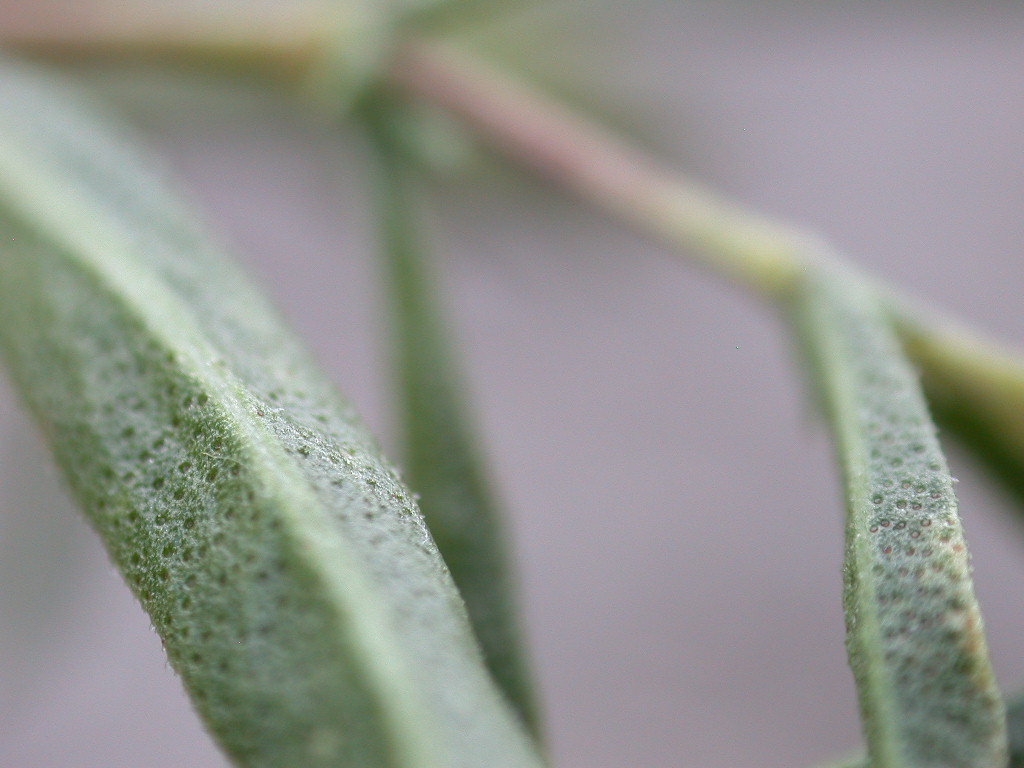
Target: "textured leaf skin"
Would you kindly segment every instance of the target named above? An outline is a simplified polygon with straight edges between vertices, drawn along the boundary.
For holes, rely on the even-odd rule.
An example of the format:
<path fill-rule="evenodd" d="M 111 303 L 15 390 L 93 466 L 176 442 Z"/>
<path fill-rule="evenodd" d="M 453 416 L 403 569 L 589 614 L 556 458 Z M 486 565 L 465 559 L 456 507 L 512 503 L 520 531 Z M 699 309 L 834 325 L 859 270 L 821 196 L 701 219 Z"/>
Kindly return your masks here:
<path fill-rule="evenodd" d="M 243 274 L 216 250 L 124 141 L 110 140 L 111 130 L 42 74 L 6 63 L 0 71 L 0 233 L 0 344 L 17 384 L 43 427 L 76 498 L 158 630 L 170 659 L 213 735 L 237 764 L 248 766 L 382 766 L 436 768 L 538 765 L 528 738 L 485 672 L 458 594 L 412 499 L 358 420 Z"/>
<path fill-rule="evenodd" d="M 847 620 L 847 647 L 857 686 L 870 763 L 888 768 L 994 768 L 1007 764 L 1005 714 L 987 656 L 981 618 L 971 587 L 968 558 L 950 477 L 914 373 L 906 361 L 877 299 L 854 277 L 837 270 L 810 272 L 796 298 L 796 321 L 818 377 L 818 383 L 832 423 L 845 478 L 847 503 L 844 603 Z"/>
<path fill-rule="evenodd" d="M 392 138 L 389 107 L 383 103 L 369 118 L 379 157 L 379 180 L 384 225 L 382 234 L 387 287 L 392 311 L 396 372 L 399 385 L 406 476 L 419 495 L 420 508 L 461 593 L 491 673 L 537 738 L 540 730 L 537 706 L 518 625 L 514 584 L 501 521 L 481 463 L 460 386 L 456 362 L 437 297 L 437 289 L 417 233 L 410 178 L 412 169 Z"/>
<path fill-rule="evenodd" d="M 936 313 L 908 313 L 895 303 L 890 308 L 906 352 L 921 371 L 924 387 L 937 421 L 977 455 L 994 475 L 1020 500 L 1024 500 L 1024 361 L 1020 356 L 997 347 L 969 332 L 938 320 L 922 324 L 921 317 L 932 318 Z"/>
<path fill-rule="evenodd" d="M 1009 768 L 1024 768 L 1024 697 L 1017 697 L 1007 703 L 1007 711 L 1006 715 L 1010 757 Z M 838 765 L 844 765 L 850 768 L 870 768 L 869 764 L 862 758 L 854 760 Z"/>

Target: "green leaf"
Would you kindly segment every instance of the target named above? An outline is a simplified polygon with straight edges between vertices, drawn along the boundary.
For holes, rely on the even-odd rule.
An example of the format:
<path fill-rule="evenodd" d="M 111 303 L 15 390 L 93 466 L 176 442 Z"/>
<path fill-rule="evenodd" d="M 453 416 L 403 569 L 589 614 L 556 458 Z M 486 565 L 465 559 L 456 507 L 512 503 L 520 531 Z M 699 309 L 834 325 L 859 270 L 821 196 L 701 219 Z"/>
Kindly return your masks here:
<path fill-rule="evenodd" d="M 896 321 L 901 340 L 908 354 L 921 371 L 923 385 L 937 420 L 978 456 L 995 476 L 1020 500 L 1024 500 L 1024 358 L 1019 354 L 1002 348 L 938 317 L 935 313 L 921 311 L 909 312 L 895 305 L 891 310 Z"/>
<path fill-rule="evenodd" d="M 210 243 L 126 141 L 46 76 L 15 64 L 1 64 L 0 86 L 0 345 L 17 383 L 47 435 L 72 490 L 162 638 L 167 653 L 215 738 L 240 766 L 376 766 L 438 768 L 539 765 L 529 739 L 483 667 L 461 600 L 412 498 L 354 414 L 242 272 Z"/>
<path fill-rule="evenodd" d="M 538 710 L 518 624 L 514 580 L 501 519 L 482 464 L 461 387 L 457 363 L 438 297 L 438 290 L 417 230 L 412 193 L 412 167 L 393 140 L 390 110 L 382 104 L 369 118 L 377 147 L 382 218 L 383 253 L 396 353 L 394 363 L 399 389 L 407 482 L 420 494 L 420 506 L 440 550 L 467 605 L 468 612 L 491 673 L 535 736 L 541 735 Z"/>
<path fill-rule="evenodd" d="M 1006 764 L 1005 714 L 987 656 L 981 618 L 971 586 L 968 558 L 952 485 L 919 385 L 895 338 L 880 303 L 858 278 L 842 271 L 821 269 L 809 272 L 796 295 L 796 321 L 812 362 L 833 428 L 845 480 L 847 506 L 844 603 L 850 663 L 855 676 L 870 763 L 888 768 L 991 768 Z"/>
<path fill-rule="evenodd" d="M 1024 768 L 1024 696 L 1020 696 L 1007 702 L 1006 709 L 1007 732 L 1009 745 L 1009 768 Z M 834 768 L 869 768 L 870 765 L 863 756 L 834 763 Z"/>

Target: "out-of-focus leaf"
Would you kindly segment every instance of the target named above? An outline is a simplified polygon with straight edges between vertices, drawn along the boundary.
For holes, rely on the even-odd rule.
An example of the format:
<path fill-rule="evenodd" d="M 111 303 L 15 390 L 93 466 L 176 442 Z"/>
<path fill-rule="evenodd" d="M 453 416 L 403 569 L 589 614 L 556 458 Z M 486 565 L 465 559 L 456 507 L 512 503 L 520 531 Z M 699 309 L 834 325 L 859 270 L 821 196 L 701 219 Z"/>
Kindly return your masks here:
<path fill-rule="evenodd" d="M 382 105 L 370 118 L 377 147 L 382 218 L 383 256 L 392 321 L 407 481 L 416 491 L 427 523 L 462 595 L 491 673 L 536 736 L 540 730 L 537 706 L 518 625 L 514 584 L 502 521 L 482 463 L 463 394 L 458 367 L 433 275 L 417 225 L 411 191 L 411 167 L 394 139 L 393 113 Z"/>
<path fill-rule="evenodd" d="M 1024 695 L 1019 695 L 1007 702 L 1007 726 L 1010 754 L 1010 768 L 1024 768 Z"/>

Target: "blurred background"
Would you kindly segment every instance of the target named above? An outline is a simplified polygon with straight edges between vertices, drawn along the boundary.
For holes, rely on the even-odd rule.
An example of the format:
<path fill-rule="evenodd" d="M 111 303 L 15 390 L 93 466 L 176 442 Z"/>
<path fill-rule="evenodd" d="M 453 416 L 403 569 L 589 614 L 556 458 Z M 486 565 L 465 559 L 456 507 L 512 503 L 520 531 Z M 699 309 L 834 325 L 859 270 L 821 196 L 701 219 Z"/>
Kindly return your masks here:
<path fill-rule="evenodd" d="M 514 536 L 527 627 L 558 768 L 787 768 L 812 765 L 857 749 L 860 739 L 853 684 L 845 659 L 841 607 L 842 508 L 829 440 L 809 401 L 785 328 L 766 307 L 559 193 L 496 163 L 481 162 L 432 186 L 429 215 L 477 417 Z M 484 35 L 494 49 L 617 122 L 669 163 L 752 207 L 817 229 L 853 260 L 1008 343 L 1024 344 L 1024 6 L 1012 2 L 848 3 L 647 0 L 627 3 L 538 4 Z M 393 454 L 385 327 L 373 256 L 375 235 L 366 148 L 355 133 L 303 117 L 294 104 L 255 88 L 140 71 L 124 74 L 75 72 L 107 101 L 132 117 L 215 232 L 248 264 Z M 6 380 L 0 379 L 0 764 L 8 768 L 223 768 L 226 764 L 196 720 L 144 616 L 60 487 L 49 457 Z M 1023 517 L 967 454 L 950 445 L 993 661 L 1004 690 L 1024 688 Z M 4 27 L 59 4 L 0 1 L 0 37 Z"/>

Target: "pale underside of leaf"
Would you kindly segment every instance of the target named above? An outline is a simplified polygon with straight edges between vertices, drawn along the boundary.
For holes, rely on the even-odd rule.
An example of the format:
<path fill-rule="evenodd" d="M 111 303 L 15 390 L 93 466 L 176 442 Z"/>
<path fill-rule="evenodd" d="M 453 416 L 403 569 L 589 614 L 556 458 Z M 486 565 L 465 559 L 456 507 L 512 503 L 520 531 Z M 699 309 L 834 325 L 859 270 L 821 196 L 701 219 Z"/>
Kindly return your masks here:
<path fill-rule="evenodd" d="M 845 479 L 847 506 L 844 604 L 847 620 L 847 647 L 857 686 L 870 762 L 888 768 L 995 768 L 1006 763 L 1006 738 L 1003 705 L 988 661 L 980 614 L 973 594 L 967 553 L 949 472 L 915 376 L 907 363 L 876 297 L 856 278 L 836 269 L 811 272 L 796 295 L 795 315 L 833 427 Z"/>
<path fill-rule="evenodd" d="M 165 642 L 168 655 L 214 736 L 238 764 L 257 766 L 386 766 L 428 768 L 538 765 L 530 743 L 484 669 L 460 599 L 412 498 L 352 412 L 240 270 L 218 252 L 126 141 L 46 76 L 13 64 L 2 64 L 0 79 L 0 345 L 16 382 L 44 429 L 76 497 Z"/>

